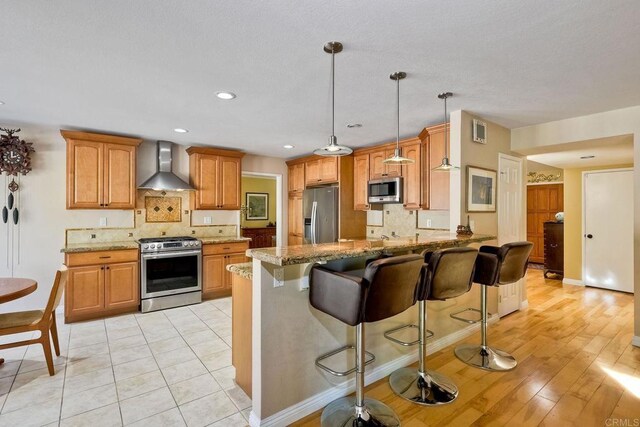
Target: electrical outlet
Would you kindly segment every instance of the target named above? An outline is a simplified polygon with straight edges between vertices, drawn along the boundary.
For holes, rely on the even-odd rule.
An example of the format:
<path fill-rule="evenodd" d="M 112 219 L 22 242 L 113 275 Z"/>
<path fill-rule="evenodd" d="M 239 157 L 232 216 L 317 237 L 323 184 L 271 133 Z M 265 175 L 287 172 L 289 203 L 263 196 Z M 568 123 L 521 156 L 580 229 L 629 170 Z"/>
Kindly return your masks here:
<path fill-rule="evenodd" d="M 106 227 L 107 225 L 107 218 L 105 217 L 100 217 L 99 220 L 99 226 L 102 227 Z"/>
<path fill-rule="evenodd" d="M 273 274 L 274 278 L 274 282 L 273 284 L 274 288 L 284 286 L 284 268 L 275 268 Z"/>
<path fill-rule="evenodd" d="M 204 219 L 204 224 L 212 224 L 212 217 L 210 216 L 205 216 Z"/>
<path fill-rule="evenodd" d="M 432 221 L 431 219 L 427 219 L 426 224 L 427 227 L 430 228 L 432 227 Z"/>

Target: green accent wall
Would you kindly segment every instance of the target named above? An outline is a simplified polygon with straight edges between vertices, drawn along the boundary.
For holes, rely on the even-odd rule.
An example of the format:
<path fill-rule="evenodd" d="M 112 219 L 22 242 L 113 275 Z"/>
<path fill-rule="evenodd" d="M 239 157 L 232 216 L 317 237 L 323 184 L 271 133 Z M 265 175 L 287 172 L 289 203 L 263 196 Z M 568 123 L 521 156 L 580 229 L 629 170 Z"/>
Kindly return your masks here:
<path fill-rule="evenodd" d="M 266 227 L 269 222 L 276 223 L 276 180 L 271 178 L 247 177 L 243 176 L 241 180 L 242 205 L 246 205 L 246 193 L 265 193 L 269 194 L 268 207 L 268 220 L 246 220 L 246 214 L 241 213 L 241 227 L 254 228 Z"/>

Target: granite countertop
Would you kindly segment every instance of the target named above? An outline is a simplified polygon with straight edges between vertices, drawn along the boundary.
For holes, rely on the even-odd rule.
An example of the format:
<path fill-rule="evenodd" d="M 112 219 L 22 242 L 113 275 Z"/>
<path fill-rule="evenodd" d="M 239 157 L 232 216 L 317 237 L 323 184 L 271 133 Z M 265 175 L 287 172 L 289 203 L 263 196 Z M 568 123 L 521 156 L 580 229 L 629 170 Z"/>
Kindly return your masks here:
<path fill-rule="evenodd" d="M 203 237 L 197 238 L 204 244 L 229 243 L 247 242 L 252 240 L 251 238 L 230 236 L 226 237 Z"/>
<path fill-rule="evenodd" d="M 496 239 L 497 236 L 476 234 L 469 236 L 458 236 L 447 231 L 435 231 L 417 238 L 413 237 L 393 237 L 388 240 L 373 239 L 345 241 L 312 245 L 302 245 L 283 247 L 251 249 L 247 250 L 247 256 L 272 264 L 281 266 L 332 260 L 364 256 L 374 256 L 386 252 L 398 252 L 410 250 L 439 249 L 459 246 Z"/>
<path fill-rule="evenodd" d="M 131 241 L 109 242 L 82 243 L 68 244 L 60 250 L 63 253 L 87 252 L 98 251 L 116 250 L 133 249 L 138 249 L 139 247 L 138 243 L 132 239 Z"/>
<path fill-rule="evenodd" d="M 252 274 L 252 265 L 251 261 L 246 263 L 232 264 L 227 265 L 226 269 L 232 273 L 236 274 L 246 279 L 252 280 L 253 275 Z"/>

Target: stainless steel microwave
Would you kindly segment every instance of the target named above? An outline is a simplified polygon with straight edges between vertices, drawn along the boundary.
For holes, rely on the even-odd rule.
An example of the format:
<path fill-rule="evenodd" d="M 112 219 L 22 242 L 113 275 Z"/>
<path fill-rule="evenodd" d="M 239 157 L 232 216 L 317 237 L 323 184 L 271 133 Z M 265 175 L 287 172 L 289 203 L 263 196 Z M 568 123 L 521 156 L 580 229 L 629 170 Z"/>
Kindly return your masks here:
<path fill-rule="evenodd" d="M 392 178 L 382 178 L 368 181 L 368 200 L 369 204 L 403 203 L 403 177 L 394 177 Z"/>

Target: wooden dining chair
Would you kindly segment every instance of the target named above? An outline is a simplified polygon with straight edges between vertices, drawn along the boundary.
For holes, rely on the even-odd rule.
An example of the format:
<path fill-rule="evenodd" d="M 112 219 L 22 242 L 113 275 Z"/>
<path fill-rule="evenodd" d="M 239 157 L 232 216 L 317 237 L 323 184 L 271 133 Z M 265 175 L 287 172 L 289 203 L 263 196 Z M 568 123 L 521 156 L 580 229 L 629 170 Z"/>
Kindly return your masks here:
<path fill-rule="evenodd" d="M 49 333 L 53 341 L 56 356 L 60 356 L 60 350 L 58 338 L 56 321 L 55 310 L 59 304 L 66 284 L 67 276 L 67 269 L 64 265 L 56 274 L 50 296 L 47 304 L 44 310 L 33 310 L 0 314 L 0 336 L 35 331 L 40 331 L 40 336 L 33 339 L 10 343 L 0 344 L 0 350 L 10 348 L 34 344 L 42 344 L 49 373 L 51 376 L 55 375 Z"/>

